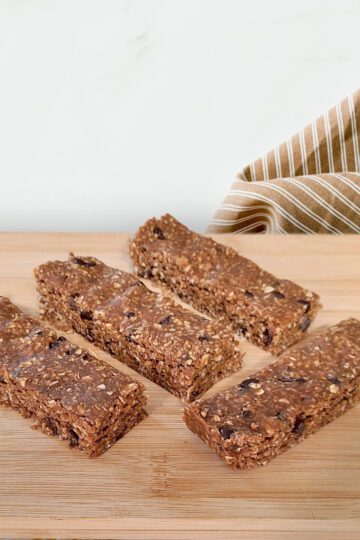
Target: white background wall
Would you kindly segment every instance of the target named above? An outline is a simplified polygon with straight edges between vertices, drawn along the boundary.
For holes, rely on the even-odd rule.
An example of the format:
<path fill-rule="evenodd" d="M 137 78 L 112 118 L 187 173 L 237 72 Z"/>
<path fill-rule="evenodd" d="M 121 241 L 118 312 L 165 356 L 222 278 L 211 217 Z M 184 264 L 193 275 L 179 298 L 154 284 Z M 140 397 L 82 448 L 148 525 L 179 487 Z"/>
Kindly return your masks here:
<path fill-rule="evenodd" d="M 236 172 L 243 166 L 292 134 L 360 85 L 359 25 L 360 21 L 360 2 L 354 0 L 126 0 L 0 0 L 0 230 L 132 231 L 148 217 L 169 211 L 195 229 L 203 230 L 223 198 Z"/>

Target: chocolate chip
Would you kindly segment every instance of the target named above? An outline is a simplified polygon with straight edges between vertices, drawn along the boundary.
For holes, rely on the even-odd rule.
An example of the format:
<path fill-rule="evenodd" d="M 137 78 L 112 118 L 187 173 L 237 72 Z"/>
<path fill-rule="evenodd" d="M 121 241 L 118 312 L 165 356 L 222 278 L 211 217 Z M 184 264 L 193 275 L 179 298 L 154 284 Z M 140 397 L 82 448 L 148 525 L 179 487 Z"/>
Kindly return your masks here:
<path fill-rule="evenodd" d="M 249 418 L 251 415 L 251 411 L 247 409 L 246 409 L 241 412 L 241 416 L 245 418 Z"/>
<path fill-rule="evenodd" d="M 227 440 L 230 439 L 231 436 L 236 430 L 226 425 L 219 427 L 219 431 L 223 439 Z"/>
<path fill-rule="evenodd" d="M 277 418 L 282 421 L 286 420 L 286 416 L 284 411 L 280 411 L 276 412 L 276 418 Z"/>
<path fill-rule="evenodd" d="M 332 376 L 328 376 L 327 379 L 332 383 L 336 385 L 341 385 L 341 381 L 336 377 Z"/>
<path fill-rule="evenodd" d="M 254 295 L 251 291 L 245 290 L 244 294 L 246 295 L 244 296 L 250 297 L 254 297 Z"/>
<path fill-rule="evenodd" d="M 37 331 L 32 335 L 37 336 L 42 336 L 43 335 L 43 331 L 39 331 L 41 330 Z"/>
<path fill-rule="evenodd" d="M 127 312 L 126 316 L 128 317 L 126 318 L 130 318 L 128 319 L 135 317 L 135 313 L 130 311 L 128 312 Z"/>
<path fill-rule="evenodd" d="M 240 334 L 245 336 L 247 332 L 248 328 L 247 330 L 247 327 L 243 326 L 241 326 L 238 331 Z"/>
<path fill-rule="evenodd" d="M 167 316 L 160 321 L 159 324 L 164 325 L 168 325 L 171 321 L 173 316 L 169 315 Z"/>
<path fill-rule="evenodd" d="M 53 435 L 57 435 L 58 433 L 58 429 L 56 424 L 53 419 L 49 417 L 46 417 L 44 418 L 46 427 L 50 430 Z"/>
<path fill-rule="evenodd" d="M 18 367 L 14 369 L 11 373 L 12 376 L 16 378 L 21 373 L 21 369 L 22 368 Z"/>
<path fill-rule="evenodd" d="M 73 262 L 81 266 L 88 267 L 92 267 L 96 266 L 97 263 L 94 261 L 89 260 L 85 260 L 81 258 L 76 257 L 72 259 Z"/>
<path fill-rule="evenodd" d="M 277 380 L 284 383 L 291 383 L 295 381 L 295 379 L 291 377 L 283 376 L 285 377 L 278 377 Z"/>
<path fill-rule="evenodd" d="M 201 341 L 210 341 L 211 339 L 211 337 L 205 334 L 204 335 L 200 335 L 198 339 Z"/>
<path fill-rule="evenodd" d="M 133 336 L 134 337 L 136 333 L 136 330 L 135 329 L 131 329 L 127 335 L 125 336 L 125 340 L 129 342 L 134 342 Z"/>
<path fill-rule="evenodd" d="M 295 421 L 294 426 L 292 430 L 293 433 L 298 436 L 302 434 L 304 430 L 305 425 L 303 419 L 301 418 L 296 418 Z"/>
<path fill-rule="evenodd" d="M 281 299 L 285 298 L 285 295 L 279 291 L 276 291 L 276 290 L 272 292 L 273 296 L 276 298 Z"/>
<path fill-rule="evenodd" d="M 308 382 L 306 381 L 308 380 L 302 377 L 296 378 L 285 376 L 284 377 L 280 377 L 279 376 L 278 381 L 286 383 L 291 383 L 295 382 L 301 384 Z"/>
<path fill-rule="evenodd" d="M 163 231 L 158 227 L 154 227 L 153 232 L 159 239 L 164 240 L 165 240 L 165 237 Z"/>
<path fill-rule="evenodd" d="M 89 311 L 82 310 L 80 313 L 80 317 L 82 320 L 86 320 L 91 321 L 93 320 L 92 313 Z"/>
<path fill-rule="evenodd" d="M 303 299 L 299 299 L 298 301 L 297 299 L 297 302 L 305 306 L 306 306 L 305 313 L 308 313 L 311 307 L 311 302 L 307 300 Z"/>
<path fill-rule="evenodd" d="M 77 311 L 77 306 L 75 302 L 71 300 L 69 303 L 70 308 L 75 311 Z"/>
<path fill-rule="evenodd" d="M 266 328 L 264 332 L 263 333 L 263 341 L 264 345 L 268 345 L 272 342 L 273 338 L 273 336 L 269 329 Z"/>
<path fill-rule="evenodd" d="M 5 379 L 1 376 L 0 377 L 0 384 L 6 384 L 6 383 Z"/>
<path fill-rule="evenodd" d="M 147 279 L 151 279 L 152 275 L 152 272 L 149 270 L 145 271 L 138 272 L 138 275 L 143 278 Z"/>
<path fill-rule="evenodd" d="M 255 384 L 259 383 L 259 380 L 255 378 L 250 378 L 243 381 L 238 385 L 239 391 L 241 393 L 247 390 L 249 386 L 251 383 L 255 383 Z"/>
<path fill-rule="evenodd" d="M 57 340 L 50 342 L 48 346 L 50 350 L 51 349 L 54 349 L 58 347 L 62 342 L 66 341 L 66 338 L 62 336 L 59 336 L 57 339 Z"/>
<path fill-rule="evenodd" d="M 79 437 L 77 433 L 74 430 L 70 429 L 69 432 L 70 447 L 74 447 L 78 446 L 79 442 Z"/>
<path fill-rule="evenodd" d="M 311 323 L 311 320 L 306 318 L 299 324 L 299 328 L 304 332 L 307 330 Z"/>

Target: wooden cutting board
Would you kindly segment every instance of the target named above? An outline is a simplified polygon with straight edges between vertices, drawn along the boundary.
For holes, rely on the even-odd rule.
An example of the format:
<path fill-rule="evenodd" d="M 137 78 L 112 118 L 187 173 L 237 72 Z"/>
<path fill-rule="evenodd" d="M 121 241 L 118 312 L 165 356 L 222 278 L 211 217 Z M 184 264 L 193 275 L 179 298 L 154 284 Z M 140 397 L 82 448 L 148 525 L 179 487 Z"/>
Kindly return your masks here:
<path fill-rule="evenodd" d="M 182 404 L 178 399 L 79 338 L 71 336 L 77 343 L 86 345 L 109 363 L 135 376 L 146 384 L 149 397 L 149 417 L 99 459 L 89 459 L 63 442 L 31 429 L 31 422 L 10 409 L 0 408 L 0 536 L 10 538 L 37 537 L 60 538 L 223 539 L 341 539 L 360 538 L 360 407 L 355 408 L 304 442 L 274 460 L 265 467 L 244 471 L 232 471 L 185 427 L 181 419 Z M 295 280 L 304 286 L 319 292 L 324 306 L 312 328 L 334 323 L 351 316 L 360 318 L 360 236 L 333 237 L 325 236 L 229 236 L 218 238 L 281 277 Z M 32 268 L 50 259 L 66 257 L 69 251 L 96 256 L 108 264 L 128 270 L 132 267 L 127 252 L 128 234 L 17 234 L 0 234 L 0 293 L 35 315 L 37 307 Z M 251 345 L 243 344 L 247 353 L 244 370 L 219 384 L 216 389 L 238 381 L 272 360 L 269 355 Z"/>

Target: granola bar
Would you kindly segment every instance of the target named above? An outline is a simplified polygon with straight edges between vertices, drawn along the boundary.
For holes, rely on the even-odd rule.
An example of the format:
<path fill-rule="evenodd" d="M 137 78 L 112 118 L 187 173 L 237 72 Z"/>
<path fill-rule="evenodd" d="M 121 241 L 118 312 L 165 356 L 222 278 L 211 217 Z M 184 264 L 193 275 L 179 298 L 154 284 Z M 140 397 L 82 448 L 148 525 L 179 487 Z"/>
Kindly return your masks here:
<path fill-rule="evenodd" d="M 40 310 L 43 317 L 53 322 L 56 327 L 71 328 L 134 369 L 177 396 L 192 401 L 222 377 L 239 369 L 242 364 L 242 354 L 238 349 L 238 341 L 232 333 L 224 330 L 222 326 L 184 308 L 167 297 L 151 291 L 134 275 L 108 266 L 95 258 L 70 256 L 67 262 L 55 261 L 46 263 L 34 270 L 40 295 Z"/>
<path fill-rule="evenodd" d="M 308 339 L 282 354 L 276 361 L 234 387 L 221 391 L 208 399 L 196 401 L 185 408 L 184 419 L 190 430 L 196 434 L 232 468 L 249 468 L 265 464 L 271 459 L 299 442 L 348 410 L 360 397 L 360 322 L 354 319 L 348 319 L 316 335 L 311 335 Z"/>
<path fill-rule="evenodd" d="M 198 310 L 231 326 L 234 331 L 244 336 L 256 345 L 274 354 L 278 354 L 296 342 L 301 340 L 320 307 L 318 295 L 299 286 L 291 281 L 278 278 L 263 270 L 250 260 L 239 255 L 235 250 L 189 230 L 168 214 L 159 219 L 150 219 L 138 231 L 130 246 L 131 257 L 138 275 L 166 285 L 184 301 L 192 305 Z"/>
<path fill-rule="evenodd" d="M 74 345 L 20 310 L 6 298 L 0 296 L 0 403 L 18 410 L 23 416 L 32 418 L 35 422 L 34 426 L 49 435 L 68 440 L 71 447 L 76 447 L 90 456 L 98 456 L 104 452 L 147 415 L 144 408 L 146 402 L 143 385 L 94 357 L 87 351 Z"/>

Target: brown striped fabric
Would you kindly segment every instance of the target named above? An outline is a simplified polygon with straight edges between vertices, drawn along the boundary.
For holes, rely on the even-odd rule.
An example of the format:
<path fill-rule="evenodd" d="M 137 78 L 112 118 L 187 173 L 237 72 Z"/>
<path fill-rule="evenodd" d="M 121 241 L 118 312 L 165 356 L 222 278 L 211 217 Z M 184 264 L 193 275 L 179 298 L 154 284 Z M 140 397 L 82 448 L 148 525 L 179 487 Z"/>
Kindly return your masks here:
<path fill-rule="evenodd" d="M 335 234 L 360 233 L 360 89 L 290 139 L 243 169 L 236 178 L 229 192 L 207 231 L 213 233 L 331 233 Z"/>

